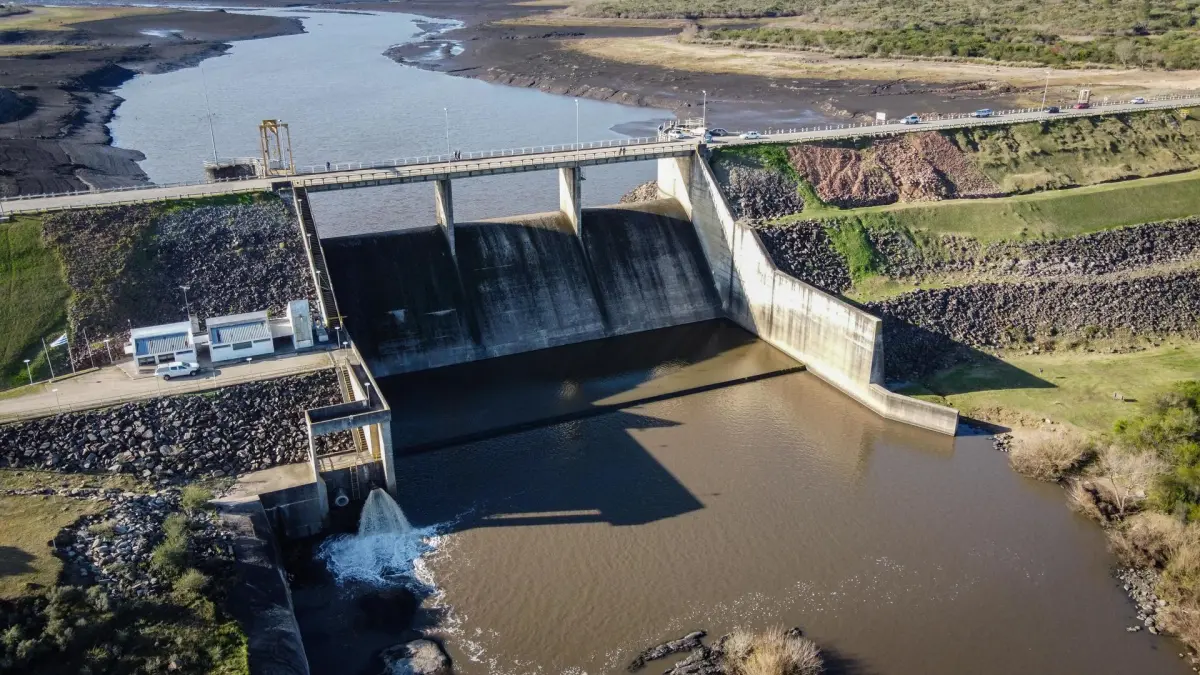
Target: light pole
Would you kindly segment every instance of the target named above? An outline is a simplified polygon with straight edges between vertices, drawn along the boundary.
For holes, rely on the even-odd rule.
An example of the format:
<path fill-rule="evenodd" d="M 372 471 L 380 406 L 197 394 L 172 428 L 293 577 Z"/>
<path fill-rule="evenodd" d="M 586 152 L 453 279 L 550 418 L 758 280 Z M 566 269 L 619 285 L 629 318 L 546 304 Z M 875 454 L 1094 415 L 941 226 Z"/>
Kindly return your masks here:
<path fill-rule="evenodd" d="M 702 90 L 703 97 L 702 108 L 702 125 L 707 131 L 707 123 L 706 108 L 707 94 L 706 90 Z"/>
<path fill-rule="evenodd" d="M 104 341 L 110 362 L 110 366 L 113 362 L 113 359 L 111 353 L 110 338 L 106 338 Z"/>
<path fill-rule="evenodd" d="M 1047 70 L 1043 96 L 1042 103 L 1042 110 L 1044 111 L 1046 106 L 1046 102 L 1048 91 L 1048 84 L 1051 70 Z"/>
<path fill-rule="evenodd" d="M 342 345 L 342 343 L 340 337 L 340 325 L 336 325 L 335 328 L 337 340 L 338 348 L 340 349 Z"/>
<path fill-rule="evenodd" d="M 575 119 L 576 141 L 576 146 L 578 147 L 580 143 L 579 103 L 579 99 L 577 97 L 575 100 Z"/>
<path fill-rule="evenodd" d="M 190 320 L 190 305 L 188 300 L 187 293 L 190 287 L 187 285 L 181 285 L 180 288 L 182 289 L 185 301 L 185 310 L 187 314 L 188 319 Z"/>
<path fill-rule="evenodd" d="M 30 385 L 32 385 L 33 381 L 30 364 L 30 359 L 24 359 L 24 362 L 27 368 L 27 374 L 29 378 Z"/>
<path fill-rule="evenodd" d="M 213 159 L 215 163 L 218 159 L 218 155 L 213 124 L 213 115 L 207 91 L 206 77 L 205 77 L 202 65 L 200 71 L 202 78 L 202 83 L 205 102 L 208 115 L 207 115 L 213 154 Z"/>
<path fill-rule="evenodd" d="M 56 398 L 56 404 L 58 408 L 60 413 L 62 413 L 61 402 L 57 388 L 53 388 L 52 391 Z"/>
<path fill-rule="evenodd" d="M 447 156 L 451 156 L 450 133 L 448 111 L 448 107 L 444 108 L 445 124 L 446 152 Z"/>

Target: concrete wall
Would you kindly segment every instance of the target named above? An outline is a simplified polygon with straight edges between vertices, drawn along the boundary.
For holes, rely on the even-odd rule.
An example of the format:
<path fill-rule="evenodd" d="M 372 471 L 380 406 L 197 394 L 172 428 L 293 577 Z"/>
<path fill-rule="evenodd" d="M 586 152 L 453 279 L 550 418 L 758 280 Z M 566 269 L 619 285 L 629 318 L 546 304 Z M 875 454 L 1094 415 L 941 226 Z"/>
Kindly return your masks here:
<path fill-rule="evenodd" d="M 692 217 L 728 317 L 804 364 L 809 370 L 886 418 L 947 434 L 956 433 L 958 411 L 890 392 L 883 385 L 882 320 L 842 300 L 794 278 L 777 269 L 754 230 L 736 221 L 706 161 L 699 157 L 659 160 L 660 191 L 674 195 L 687 192 Z"/>

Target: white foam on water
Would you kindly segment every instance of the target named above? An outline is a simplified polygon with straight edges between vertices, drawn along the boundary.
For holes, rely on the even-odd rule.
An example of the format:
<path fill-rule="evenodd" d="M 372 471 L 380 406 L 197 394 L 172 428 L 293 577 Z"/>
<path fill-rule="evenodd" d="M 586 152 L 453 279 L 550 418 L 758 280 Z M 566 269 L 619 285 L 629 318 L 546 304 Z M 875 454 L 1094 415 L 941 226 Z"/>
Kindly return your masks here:
<path fill-rule="evenodd" d="M 441 540 L 439 536 L 442 526 L 413 528 L 399 507 L 384 490 L 373 489 L 363 509 L 357 534 L 331 537 L 322 544 L 316 554 L 325 564 L 338 583 L 357 582 L 378 586 L 405 585 L 428 589 L 435 588 L 434 580 L 427 566 L 422 563 L 422 557 L 435 551 Z"/>

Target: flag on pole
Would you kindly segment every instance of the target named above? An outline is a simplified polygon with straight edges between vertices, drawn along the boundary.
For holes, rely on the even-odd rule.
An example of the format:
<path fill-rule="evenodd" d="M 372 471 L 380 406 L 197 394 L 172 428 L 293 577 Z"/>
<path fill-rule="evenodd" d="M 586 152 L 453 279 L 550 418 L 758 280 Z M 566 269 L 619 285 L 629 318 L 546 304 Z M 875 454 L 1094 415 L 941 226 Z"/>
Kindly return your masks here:
<path fill-rule="evenodd" d="M 59 337 L 54 340 L 50 343 L 50 347 L 54 347 L 55 348 L 63 346 L 67 344 L 68 338 L 66 332 Z"/>

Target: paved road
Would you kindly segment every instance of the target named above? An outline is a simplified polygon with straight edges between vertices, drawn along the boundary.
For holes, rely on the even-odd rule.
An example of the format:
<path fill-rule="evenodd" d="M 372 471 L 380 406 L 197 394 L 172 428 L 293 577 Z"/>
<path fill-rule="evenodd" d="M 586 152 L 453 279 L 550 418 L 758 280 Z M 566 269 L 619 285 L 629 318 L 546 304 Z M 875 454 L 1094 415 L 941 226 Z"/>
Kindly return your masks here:
<path fill-rule="evenodd" d="M 448 161 L 444 158 L 422 158 L 416 161 L 379 165 L 351 164 L 352 168 L 272 179 L 261 179 L 103 191 L 0 200 L 0 211 L 6 214 L 32 213 L 67 209 L 263 191 L 281 180 L 316 191 L 484 175 L 640 160 L 686 154 L 700 142 L 697 138 L 661 142 L 650 139 L 645 141 L 588 143 L 579 148 L 558 146 L 548 149 L 530 149 L 467 153 L 460 161 Z M 1103 115 L 1151 109 L 1167 109 L 1200 106 L 1200 97 L 1171 97 L 1151 100 L 1145 104 L 1120 104 L 1098 105 L 1086 110 L 1067 109 L 1053 115 L 1037 110 L 1013 112 L 980 119 L 962 115 L 927 118 L 919 124 L 844 124 L 805 129 L 792 133 L 772 133 L 760 141 L 727 137 L 715 140 L 715 145 L 733 145 L 765 142 L 788 142 L 889 135 L 930 130 L 1009 124 L 1034 120 Z"/>
<path fill-rule="evenodd" d="M 28 393 L 0 400 L 0 423 L 50 415 L 60 412 L 105 407 L 134 400 L 219 388 L 251 381 L 330 368 L 333 364 L 332 356 L 338 352 L 318 351 L 258 359 L 250 363 L 233 362 L 221 364 L 196 376 L 168 381 L 153 377 L 131 378 L 118 364 L 48 384 L 39 384 L 27 389 Z"/>

